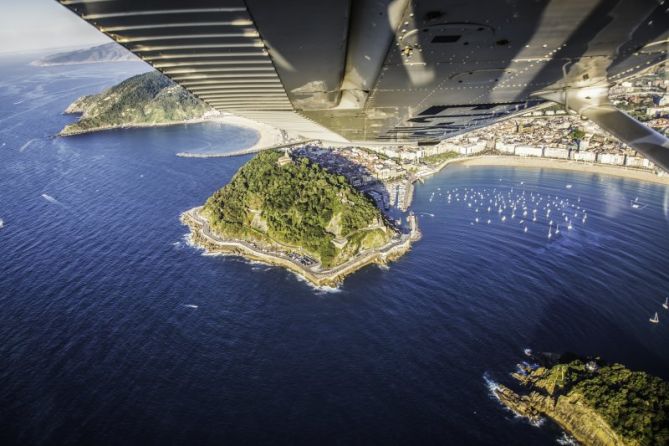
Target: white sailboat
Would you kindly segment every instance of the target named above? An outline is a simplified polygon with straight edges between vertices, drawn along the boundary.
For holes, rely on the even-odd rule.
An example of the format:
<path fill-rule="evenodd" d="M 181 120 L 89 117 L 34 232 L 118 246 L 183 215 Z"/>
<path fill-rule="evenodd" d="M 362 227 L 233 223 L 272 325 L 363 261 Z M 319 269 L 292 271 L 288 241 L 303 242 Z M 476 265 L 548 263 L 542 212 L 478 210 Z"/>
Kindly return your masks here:
<path fill-rule="evenodd" d="M 652 318 L 648 320 L 652 323 L 659 323 L 658 313 L 656 311 L 655 314 L 653 318 Z"/>
<path fill-rule="evenodd" d="M 669 297 L 667 298 L 665 298 L 665 302 L 662 304 L 663 308 L 668 309 L 669 311 Z"/>

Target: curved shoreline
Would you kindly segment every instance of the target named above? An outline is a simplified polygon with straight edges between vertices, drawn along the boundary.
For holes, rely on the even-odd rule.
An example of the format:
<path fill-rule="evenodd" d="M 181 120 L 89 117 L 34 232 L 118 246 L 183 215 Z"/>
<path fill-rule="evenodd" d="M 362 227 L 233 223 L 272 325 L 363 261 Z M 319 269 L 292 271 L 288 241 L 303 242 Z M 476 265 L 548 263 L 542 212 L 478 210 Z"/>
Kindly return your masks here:
<path fill-rule="evenodd" d="M 201 206 L 190 209 L 181 214 L 180 219 L 182 223 L 190 228 L 190 234 L 192 242 L 199 247 L 203 248 L 208 254 L 221 254 L 238 255 L 247 259 L 271 265 L 283 267 L 303 278 L 312 284 L 319 287 L 337 287 L 345 277 L 370 264 L 377 264 L 384 265 L 393 260 L 397 259 L 409 250 L 412 242 L 420 238 L 420 233 L 417 229 L 410 234 L 403 234 L 382 247 L 363 252 L 345 262 L 330 269 L 322 270 L 301 264 L 281 252 L 269 252 L 258 248 L 243 240 L 227 239 L 221 238 L 210 231 L 207 221 L 200 214 Z"/>
<path fill-rule="evenodd" d="M 81 135 L 105 131 L 142 128 L 163 127 L 177 125 L 196 124 L 212 122 L 239 127 L 254 131 L 259 137 L 254 144 L 243 150 L 254 151 L 268 147 L 278 146 L 284 143 L 284 137 L 281 131 L 265 124 L 260 123 L 241 117 L 233 115 L 224 115 L 226 116 L 204 117 L 191 119 L 187 120 L 162 123 L 142 123 L 101 127 L 66 133 L 59 132 L 57 136 L 66 137 Z M 183 157 L 192 157 L 203 158 L 224 156 L 226 152 L 201 153 L 184 151 L 176 155 Z"/>
<path fill-rule="evenodd" d="M 658 184 L 669 185 L 669 175 L 659 176 L 650 171 L 619 166 L 613 166 L 580 162 L 569 160 L 564 160 L 549 158 L 538 158 L 522 157 L 507 155 L 482 155 L 480 156 L 456 158 L 445 162 L 440 168 L 446 167 L 447 165 L 457 163 L 468 167 L 473 166 L 501 166 L 518 167 L 541 168 L 576 171 L 584 173 L 588 173 L 613 176 L 626 178 Z"/>

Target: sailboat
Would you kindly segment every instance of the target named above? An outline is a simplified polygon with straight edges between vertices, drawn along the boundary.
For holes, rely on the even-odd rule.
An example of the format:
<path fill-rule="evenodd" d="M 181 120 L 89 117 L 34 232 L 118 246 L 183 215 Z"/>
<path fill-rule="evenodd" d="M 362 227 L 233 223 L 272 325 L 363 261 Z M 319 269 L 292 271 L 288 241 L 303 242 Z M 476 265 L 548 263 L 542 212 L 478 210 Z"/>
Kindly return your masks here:
<path fill-rule="evenodd" d="M 652 323 L 659 323 L 658 313 L 656 311 L 655 314 L 653 318 L 652 318 L 648 320 Z"/>
<path fill-rule="evenodd" d="M 663 308 L 668 309 L 669 311 L 669 297 L 667 298 L 665 298 L 665 302 L 662 304 Z"/>

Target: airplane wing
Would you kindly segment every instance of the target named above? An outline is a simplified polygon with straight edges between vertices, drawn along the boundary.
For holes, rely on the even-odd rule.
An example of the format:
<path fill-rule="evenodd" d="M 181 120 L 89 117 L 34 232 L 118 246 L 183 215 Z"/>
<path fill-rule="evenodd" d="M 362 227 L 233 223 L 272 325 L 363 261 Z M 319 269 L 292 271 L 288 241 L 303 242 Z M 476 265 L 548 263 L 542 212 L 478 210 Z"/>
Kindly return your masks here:
<path fill-rule="evenodd" d="M 65 6 L 216 109 L 228 111 L 284 129 L 305 138 L 332 141 L 374 141 L 387 144 L 432 144 L 452 136 L 494 123 L 547 101 L 556 101 L 589 117 L 665 168 L 669 168 L 669 145 L 667 139 L 613 108 L 601 94 L 609 85 L 665 60 L 669 36 L 669 7 L 660 0 L 306 0 L 57 0 Z"/>

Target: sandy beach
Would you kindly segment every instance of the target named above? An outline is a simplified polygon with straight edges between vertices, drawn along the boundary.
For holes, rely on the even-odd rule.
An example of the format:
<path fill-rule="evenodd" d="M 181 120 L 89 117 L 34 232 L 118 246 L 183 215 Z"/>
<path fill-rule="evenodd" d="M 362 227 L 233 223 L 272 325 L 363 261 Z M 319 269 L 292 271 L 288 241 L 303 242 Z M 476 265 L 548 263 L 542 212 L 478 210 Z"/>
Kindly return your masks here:
<path fill-rule="evenodd" d="M 245 149 L 250 151 L 279 145 L 284 143 L 284 136 L 280 130 L 268 125 L 242 117 L 233 115 L 223 115 L 225 116 L 216 117 L 208 119 L 208 121 L 248 128 L 257 132 L 259 136 L 255 144 Z"/>
<path fill-rule="evenodd" d="M 669 175 L 659 176 L 652 172 L 638 169 L 629 168 L 599 164 L 593 164 L 580 162 L 547 158 L 536 158 L 513 156 L 487 156 L 482 156 L 466 157 L 449 160 L 445 165 L 457 163 L 466 166 L 508 166 L 570 170 L 603 175 L 609 175 L 662 184 L 669 185 Z"/>
<path fill-rule="evenodd" d="M 124 125 L 117 125 L 93 128 L 77 131 L 64 132 L 65 128 L 57 135 L 65 137 L 111 130 L 138 128 L 146 128 L 170 126 L 174 125 L 193 124 L 209 122 L 214 122 L 246 128 L 255 131 L 258 135 L 258 139 L 254 145 L 244 149 L 249 151 L 253 151 L 269 147 L 280 145 L 284 143 L 284 137 L 281 131 L 273 127 L 245 118 L 229 114 L 215 116 L 208 116 L 181 121 L 174 121 L 162 123 L 135 123 Z M 198 154 L 195 152 L 183 152 L 182 155 L 206 157 L 211 156 L 217 156 L 216 152 L 209 154 Z"/>

